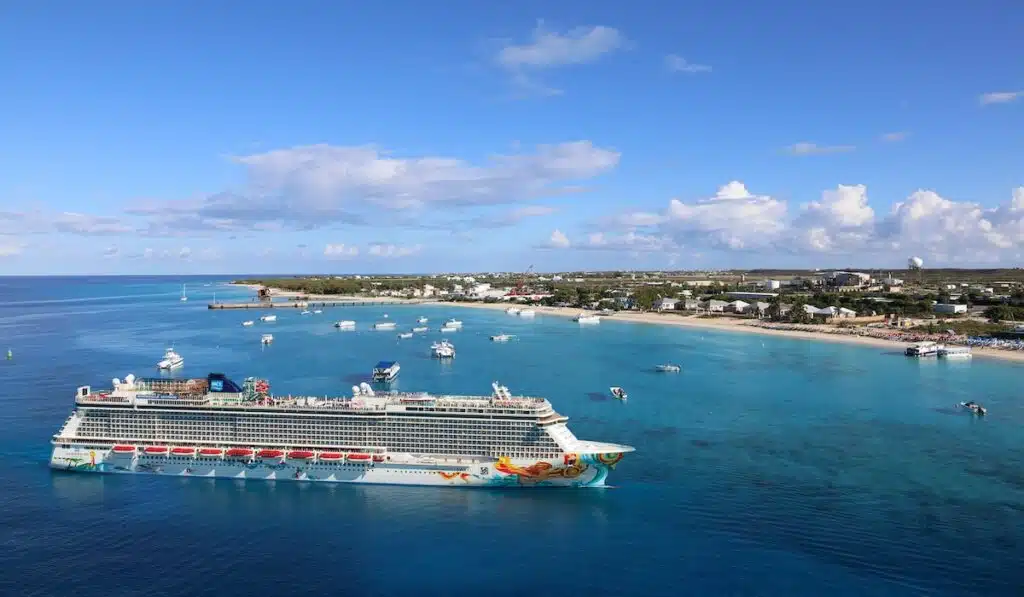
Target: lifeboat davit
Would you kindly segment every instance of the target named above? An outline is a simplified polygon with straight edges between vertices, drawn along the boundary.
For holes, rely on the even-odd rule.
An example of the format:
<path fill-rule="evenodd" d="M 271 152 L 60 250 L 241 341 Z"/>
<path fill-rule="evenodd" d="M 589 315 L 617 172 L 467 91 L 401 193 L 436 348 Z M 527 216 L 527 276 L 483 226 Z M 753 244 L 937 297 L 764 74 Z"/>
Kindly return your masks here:
<path fill-rule="evenodd" d="M 221 456 L 225 450 L 218 448 L 201 448 L 199 451 L 200 455 L 205 456 Z"/>
<path fill-rule="evenodd" d="M 282 457 L 285 453 L 281 450 L 273 449 L 262 449 L 257 452 L 257 456 L 261 458 L 278 458 Z"/>
<path fill-rule="evenodd" d="M 385 456 L 381 454 L 374 454 L 372 457 L 373 462 L 384 462 L 385 458 Z"/>
<path fill-rule="evenodd" d="M 288 452 L 287 457 L 291 459 L 298 459 L 302 460 L 311 459 L 314 457 L 314 452 L 305 450 L 296 450 Z"/>
<path fill-rule="evenodd" d="M 318 457 L 322 460 L 326 460 L 333 461 L 340 460 L 343 456 L 343 454 L 338 452 L 321 452 Z"/>
<path fill-rule="evenodd" d="M 227 457 L 247 457 L 253 455 L 253 450 L 249 448 L 229 448 L 226 452 Z"/>
<path fill-rule="evenodd" d="M 165 446 L 148 446 L 144 448 L 145 454 L 166 454 L 169 448 Z"/>
<path fill-rule="evenodd" d="M 370 455 L 361 453 L 351 453 L 347 455 L 348 460 L 357 461 L 365 461 L 370 459 Z"/>
<path fill-rule="evenodd" d="M 127 445 L 115 445 L 112 449 L 113 452 L 118 454 L 133 453 L 135 452 L 135 447 Z"/>
<path fill-rule="evenodd" d="M 194 455 L 196 450 L 194 447 L 174 447 L 171 451 L 172 454 L 177 455 Z"/>

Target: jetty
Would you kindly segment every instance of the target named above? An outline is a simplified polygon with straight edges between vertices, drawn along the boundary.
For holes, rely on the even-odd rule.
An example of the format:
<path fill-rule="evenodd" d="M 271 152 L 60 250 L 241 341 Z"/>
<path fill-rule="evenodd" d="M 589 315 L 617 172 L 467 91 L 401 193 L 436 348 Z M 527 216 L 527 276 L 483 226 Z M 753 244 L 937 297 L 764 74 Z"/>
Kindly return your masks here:
<path fill-rule="evenodd" d="M 432 302 L 428 300 L 421 300 L 412 299 L 399 302 L 393 301 L 362 301 L 340 300 L 292 301 L 281 301 L 277 302 L 265 301 L 255 301 L 236 303 L 208 303 L 207 308 L 213 310 L 265 309 L 301 309 L 340 307 L 375 306 L 420 304 Z"/>

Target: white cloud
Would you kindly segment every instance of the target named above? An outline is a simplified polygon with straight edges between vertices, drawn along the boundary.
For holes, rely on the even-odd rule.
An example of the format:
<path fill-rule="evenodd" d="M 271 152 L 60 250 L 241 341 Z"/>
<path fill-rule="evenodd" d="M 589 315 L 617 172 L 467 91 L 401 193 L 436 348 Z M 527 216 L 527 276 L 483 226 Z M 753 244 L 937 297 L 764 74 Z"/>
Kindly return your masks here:
<path fill-rule="evenodd" d="M 0 258 L 6 258 L 18 256 L 22 254 L 25 247 L 25 245 L 21 243 L 0 243 Z"/>
<path fill-rule="evenodd" d="M 182 247 L 178 253 L 178 257 L 181 259 L 189 259 L 192 255 L 192 250 L 188 247 Z"/>
<path fill-rule="evenodd" d="M 555 207 L 540 205 L 529 205 L 518 208 L 515 208 L 499 214 L 487 216 L 483 216 L 464 222 L 467 228 L 498 228 L 510 226 L 517 224 L 526 219 L 551 215 L 557 211 Z M 445 229 L 455 228 L 455 226 L 445 225 Z"/>
<path fill-rule="evenodd" d="M 987 93 L 979 96 L 979 102 L 982 106 L 986 105 L 1008 103 L 1015 101 L 1024 96 L 1024 90 L 1019 91 L 1005 92 L 997 92 Z"/>
<path fill-rule="evenodd" d="M 119 248 L 116 246 L 110 246 L 104 250 L 103 256 L 106 258 L 110 258 L 117 257 L 120 252 Z"/>
<path fill-rule="evenodd" d="M 875 219 L 874 211 L 868 204 L 867 189 L 865 185 L 838 185 L 836 189 L 823 191 L 821 201 L 812 201 L 801 206 L 802 213 L 798 216 L 793 226 L 792 235 L 796 240 L 796 248 L 803 248 L 818 252 L 826 252 L 861 246 L 870 238 Z"/>
<path fill-rule="evenodd" d="M 570 246 L 570 241 L 564 233 L 557 229 L 555 229 L 552 233 L 549 240 L 549 244 L 551 247 L 562 248 L 566 248 Z"/>
<path fill-rule="evenodd" d="M 903 131 L 893 132 L 882 134 L 880 138 L 883 142 L 890 142 L 888 143 L 904 141 L 909 137 L 910 133 Z"/>
<path fill-rule="evenodd" d="M 354 257 L 358 255 L 359 251 L 358 247 L 346 245 L 347 244 L 327 244 L 324 249 L 323 256 L 334 259 L 345 259 Z"/>
<path fill-rule="evenodd" d="M 587 26 L 577 27 L 564 33 L 550 31 L 545 28 L 543 21 L 539 21 L 533 33 L 531 42 L 526 44 L 507 44 L 500 49 L 495 57 L 496 63 L 511 75 L 513 83 L 523 91 L 542 96 L 560 95 L 562 91 L 545 85 L 532 78 L 531 71 L 591 63 L 603 56 L 621 48 L 627 43 L 624 36 L 614 28 L 602 26 Z"/>
<path fill-rule="evenodd" d="M 790 154 L 799 156 L 816 155 L 851 152 L 855 150 L 855 147 L 851 145 L 842 145 L 824 146 L 809 142 L 799 142 L 787 147 L 786 150 Z"/>
<path fill-rule="evenodd" d="M 670 54 L 665 57 L 665 64 L 667 69 L 672 72 L 681 73 L 692 74 L 708 72 L 712 72 L 712 66 L 690 63 L 682 57 L 675 54 Z"/>
<path fill-rule="evenodd" d="M 368 250 L 368 254 L 375 257 L 396 258 L 406 257 L 417 254 L 422 250 L 422 246 L 418 244 L 411 246 L 397 246 L 392 244 L 374 243 L 369 246 Z"/>

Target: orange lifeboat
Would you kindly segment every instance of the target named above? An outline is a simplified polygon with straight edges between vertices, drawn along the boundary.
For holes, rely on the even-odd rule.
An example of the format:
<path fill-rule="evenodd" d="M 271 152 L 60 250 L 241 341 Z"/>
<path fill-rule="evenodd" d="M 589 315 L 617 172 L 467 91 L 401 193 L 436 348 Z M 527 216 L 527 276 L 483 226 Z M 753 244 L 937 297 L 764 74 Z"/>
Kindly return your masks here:
<path fill-rule="evenodd" d="M 203 456 L 221 456 L 225 450 L 219 448 L 201 448 L 198 453 Z"/>
<path fill-rule="evenodd" d="M 226 452 L 226 456 L 235 458 L 242 457 L 247 457 L 253 455 L 253 450 L 249 448 L 229 448 Z"/>
<path fill-rule="evenodd" d="M 333 461 L 340 460 L 343 456 L 343 454 L 338 452 L 321 452 L 319 455 L 320 460 Z"/>
<path fill-rule="evenodd" d="M 363 461 L 370 460 L 370 455 L 361 453 L 351 453 L 347 455 L 348 460 L 357 461 Z"/>
<path fill-rule="evenodd" d="M 270 459 L 283 457 L 284 453 L 282 450 L 272 449 L 262 449 L 257 452 L 257 456 L 261 458 L 266 458 Z"/>
<path fill-rule="evenodd" d="M 296 459 L 303 460 L 312 459 L 314 456 L 314 452 L 305 450 L 295 450 L 288 452 L 287 457 L 291 459 Z"/>
<path fill-rule="evenodd" d="M 111 450 L 115 453 L 122 454 L 135 453 L 135 447 L 128 445 L 115 445 Z"/>
<path fill-rule="evenodd" d="M 168 450 L 168 446 L 148 446 L 143 449 L 146 454 L 166 454 Z"/>
<path fill-rule="evenodd" d="M 374 454 L 372 457 L 373 462 L 384 462 L 385 458 L 385 456 L 381 454 Z"/>
<path fill-rule="evenodd" d="M 194 447 L 175 447 L 170 450 L 173 455 L 194 455 L 196 450 Z"/>

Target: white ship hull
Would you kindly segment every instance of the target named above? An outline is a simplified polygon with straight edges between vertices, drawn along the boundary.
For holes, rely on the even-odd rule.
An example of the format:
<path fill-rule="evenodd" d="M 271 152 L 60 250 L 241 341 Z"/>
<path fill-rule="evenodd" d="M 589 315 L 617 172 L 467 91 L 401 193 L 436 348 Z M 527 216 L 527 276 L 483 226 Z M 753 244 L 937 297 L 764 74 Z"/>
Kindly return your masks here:
<path fill-rule="evenodd" d="M 621 453 L 579 455 L 567 464 L 565 459 L 553 460 L 504 459 L 484 461 L 469 459 L 463 462 L 453 458 L 438 459 L 396 455 L 388 462 L 331 462 L 221 458 L 114 453 L 111 448 L 55 445 L 50 460 L 50 468 L 67 471 L 115 474 L 145 474 L 268 481 L 291 481 L 461 487 L 604 487 L 608 473 L 622 457 Z"/>

